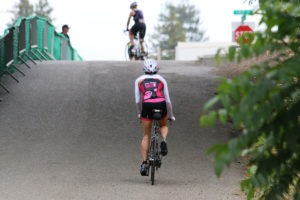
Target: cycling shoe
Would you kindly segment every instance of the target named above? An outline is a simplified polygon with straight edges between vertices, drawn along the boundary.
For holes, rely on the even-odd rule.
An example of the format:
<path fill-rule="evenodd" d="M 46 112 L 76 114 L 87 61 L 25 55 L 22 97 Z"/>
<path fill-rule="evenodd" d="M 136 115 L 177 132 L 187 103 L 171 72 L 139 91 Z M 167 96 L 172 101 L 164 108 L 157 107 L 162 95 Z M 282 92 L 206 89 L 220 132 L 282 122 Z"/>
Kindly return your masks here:
<path fill-rule="evenodd" d="M 146 164 L 142 164 L 140 170 L 141 175 L 144 176 L 148 176 L 148 166 Z"/>
<path fill-rule="evenodd" d="M 167 143 L 164 141 L 162 141 L 160 146 L 161 150 L 161 154 L 162 156 L 166 156 L 168 154 L 168 150 Z"/>

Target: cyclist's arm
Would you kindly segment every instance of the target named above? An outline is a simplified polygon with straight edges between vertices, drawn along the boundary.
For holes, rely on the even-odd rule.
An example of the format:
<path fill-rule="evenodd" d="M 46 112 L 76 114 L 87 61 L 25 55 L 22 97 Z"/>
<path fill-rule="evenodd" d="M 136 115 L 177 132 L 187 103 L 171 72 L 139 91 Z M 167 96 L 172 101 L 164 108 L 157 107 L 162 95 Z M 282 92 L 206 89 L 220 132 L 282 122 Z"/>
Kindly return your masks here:
<path fill-rule="evenodd" d="M 140 94 L 139 85 L 138 86 L 140 79 L 139 77 L 137 80 L 136 78 L 135 85 L 135 97 L 137 112 L 139 114 L 141 114 L 142 109 L 141 102 Z"/>
<path fill-rule="evenodd" d="M 128 30 L 130 22 L 131 17 L 134 16 L 135 12 L 133 11 L 131 11 L 127 22 L 127 30 Z"/>
<path fill-rule="evenodd" d="M 174 122 L 175 118 L 173 114 L 172 105 L 169 95 L 168 86 L 166 80 L 162 77 L 161 76 L 164 86 L 164 94 L 166 102 L 168 114 L 169 118 L 173 120 Z"/>

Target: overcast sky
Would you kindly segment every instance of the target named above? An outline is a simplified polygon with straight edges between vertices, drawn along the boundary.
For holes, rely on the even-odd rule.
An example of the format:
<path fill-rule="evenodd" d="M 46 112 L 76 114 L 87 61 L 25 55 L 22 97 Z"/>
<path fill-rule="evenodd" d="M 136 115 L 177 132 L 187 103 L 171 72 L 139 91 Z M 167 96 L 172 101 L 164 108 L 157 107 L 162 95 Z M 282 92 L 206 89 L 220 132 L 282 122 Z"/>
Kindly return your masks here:
<path fill-rule="evenodd" d="M 129 7 L 133 0 L 85 0 L 81 1 L 69 0 L 48 0 L 50 4 L 54 9 L 52 16 L 56 19 L 53 23 L 60 33 L 62 24 L 68 24 L 71 28 L 69 33 L 73 47 L 77 49 L 80 55 L 86 60 L 124 60 L 125 45 L 128 41 L 128 37 L 122 32 L 126 28 L 126 24 L 130 10 Z M 220 42 L 231 41 L 232 37 L 232 22 L 240 21 L 241 16 L 233 16 L 233 10 L 251 9 L 257 5 L 250 6 L 243 0 L 189 0 L 190 3 L 195 5 L 201 10 L 200 17 L 202 23 L 201 28 L 205 30 L 210 42 Z M 148 35 L 153 33 L 159 14 L 163 10 L 163 6 L 167 0 L 138 0 L 140 10 L 143 10 L 147 27 L 147 31 L 146 40 Z M 11 10 L 14 4 L 20 0 L 11 0 L 7 1 L 1 0 L 0 15 L 0 34 L 2 35 L 6 25 L 12 16 L 7 10 Z M 258 22 L 258 17 L 249 16 L 246 21 Z M 31 3 L 35 3 L 39 0 L 30 0 Z M 171 2 L 180 2 L 180 0 L 174 0 Z"/>

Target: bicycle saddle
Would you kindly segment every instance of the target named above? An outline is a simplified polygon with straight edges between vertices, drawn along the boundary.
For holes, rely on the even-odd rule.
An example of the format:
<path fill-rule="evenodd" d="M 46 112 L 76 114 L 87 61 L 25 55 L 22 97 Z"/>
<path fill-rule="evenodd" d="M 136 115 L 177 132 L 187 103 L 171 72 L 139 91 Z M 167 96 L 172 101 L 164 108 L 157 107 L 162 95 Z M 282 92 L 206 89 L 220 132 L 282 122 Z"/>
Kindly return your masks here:
<path fill-rule="evenodd" d="M 153 114 L 153 119 L 157 120 L 161 120 L 162 118 L 162 110 L 158 109 L 154 109 L 152 110 Z"/>

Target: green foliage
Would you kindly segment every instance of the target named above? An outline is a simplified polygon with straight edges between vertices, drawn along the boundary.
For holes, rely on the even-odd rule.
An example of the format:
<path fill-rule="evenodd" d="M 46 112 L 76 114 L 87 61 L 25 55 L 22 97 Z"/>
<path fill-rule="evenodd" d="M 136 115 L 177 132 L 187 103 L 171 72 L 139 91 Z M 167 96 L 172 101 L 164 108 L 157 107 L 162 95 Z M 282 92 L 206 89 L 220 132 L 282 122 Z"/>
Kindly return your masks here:
<path fill-rule="evenodd" d="M 182 3 L 178 5 L 176 5 L 170 2 L 166 2 L 164 11 L 159 15 L 159 25 L 155 27 L 156 33 L 152 35 L 152 39 L 151 41 L 153 46 L 155 50 L 159 48 L 164 52 L 165 52 L 162 56 L 163 59 L 174 59 L 175 57 L 174 51 L 176 46 L 178 42 L 183 41 L 181 42 L 190 41 L 199 41 L 204 40 L 204 32 L 199 28 L 200 24 L 200 12 L 194 5 L 190 5 L 187 0 Z"/>
<path fill-rule="evenodd" d="M 232 47 L 228 49 L 228 58 L 232 61 L 268 54 L 275 55 L 267 61 L 252 67 L 232 80 L 226 79 L 221 80 L 217 90 L 218 94 L 204 106 L 204 113 L 199 121 L 203 127 L 212 126 L 217 117 L 223 124 L 230 116 L 236 129 L 242 130 L 241 135 L 225 144 L 215 146 L 210 149 L 208 153 L 215 153 L 215 160 L 214 164 L 216 175 L 220 176 L 224 165 L 229 166 L 231 162 L 241 156 L 249 156 L 249 163 L 248 178 L 241 182 L 241 188 L 247 195 L 247 199 L 268 199 L 272 200 L 290 198 L 284 195 L 289 193 L 291 188 L 295 188 L 293 199 L 299 199 L 300 195 L 300 82 L 300 3 L 296 0 L 259 0 L 260 9 L 255 12 L 263 17 L 260 23 L 266 25 L 266 31 L 244 36 L 242 37 L 251 37 L 249 44 L 242 44 L 240 48 Z M 213 106 L 218 102 L 222 105 L 222 109 L 214 110 Z M 241 37 L 239 41 L 245 41 Z"/>
<path fill-rule="evenodd" d="M 13 18 L 12 18 L 10 23 L 6 25 L 11 26 L 16 22 L 16 21 L 18 18 L 30 16 L 30 15 L 34 14 L 34 6 L 28 1 L 30 0 L 20 0 L 19 3 L 15 4 L 13 10 L 9 11 L 13 14 Z"/>
<path fill-rule="evenodd" d="M 41 17 L 48 19 L 51 23 L 53 20 L 51 16 L 51 14 L 53 10 L 53 9 L 49 4 L 48 0 L 39 0 L 37 4 L 35 6 L 35 14 L 40 17 Z"/>
<path fill-rule="evenodd" d="M 40 17 L 42 17 L 48 19 L 51 23 L 53 20 L 51 14 L 53 10 L 53 8 L 49 5 L 48 0 L 39 0 L 37 4 L 35 6 L 31 4 L 29 0 L 20 0 L 16 5 L 15 3 L 13 10 L 9 11 L 13 14 L 13 17 L 8 25 L 8 26 L 12 26 L 16 21 L 19 18 L 23 17 L 27 17 L 31 15 L 35 14 Z"/>

